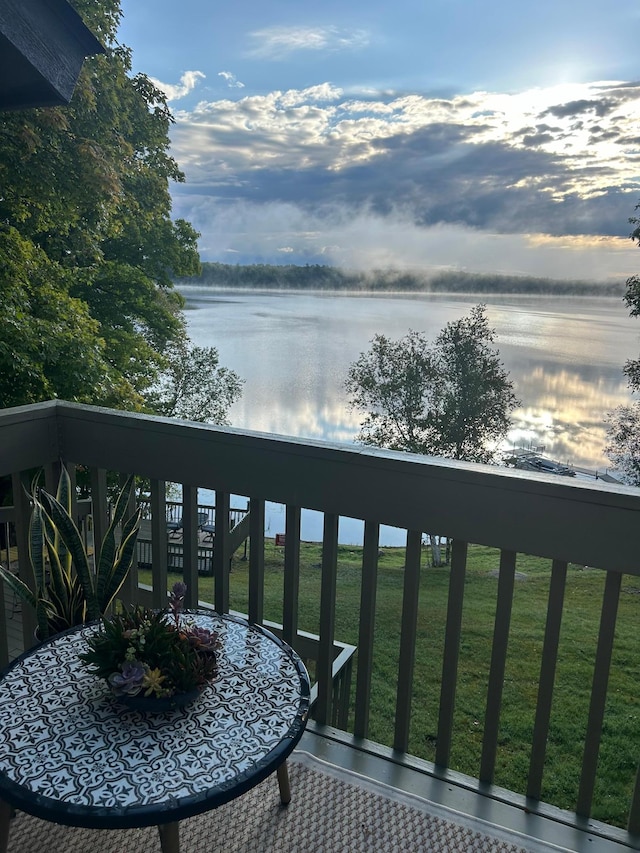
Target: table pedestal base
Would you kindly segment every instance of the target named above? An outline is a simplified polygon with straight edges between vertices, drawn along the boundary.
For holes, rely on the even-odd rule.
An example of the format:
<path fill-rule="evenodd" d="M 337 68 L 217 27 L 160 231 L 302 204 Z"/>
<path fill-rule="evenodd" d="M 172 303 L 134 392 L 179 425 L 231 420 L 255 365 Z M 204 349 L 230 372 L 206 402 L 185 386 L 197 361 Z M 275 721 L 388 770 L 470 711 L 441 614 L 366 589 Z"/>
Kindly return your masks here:
<path fill-rule="evenodd" d="M 179 846 L 179 822 L 163 824 L 158 826 L 162 853 L 180 853 Z M 288 805 L 291 800 L 291 790 L 287 764 L 285 760 L 276 770 L 280 796 L 282 805 Z M 0 846 L 0 853 L 5 853 L 6 849 Z"/>
<path fill-rule="evenodd" d="M 281 802 L 284 805 L 288 805 L 291 800 L 291 794 L 289 777 L 287 765 L 285 760 L 276 770 L 280 794 Z"/>
<path fill-rule="evenodd" d="M 2 800 L 0 800 L 0 853 L 6 853 L 8 845 L 9 832 L 10 828 L 10 821 L 13 813 L 13 809 L 9 804 Z"/>
<path fill-rule="evenodd" d="M 158 826 L 162 853 L 179 853 L 179 822 L 175 822 L 161 825 Z"/>

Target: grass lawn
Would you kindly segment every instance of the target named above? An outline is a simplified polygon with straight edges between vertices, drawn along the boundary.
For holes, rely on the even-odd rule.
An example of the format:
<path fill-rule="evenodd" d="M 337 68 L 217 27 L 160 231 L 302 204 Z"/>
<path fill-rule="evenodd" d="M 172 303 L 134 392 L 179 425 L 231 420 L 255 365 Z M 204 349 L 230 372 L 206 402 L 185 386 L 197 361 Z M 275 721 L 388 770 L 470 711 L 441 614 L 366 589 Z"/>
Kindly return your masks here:
<path fill-rule="evenodd" d="M 602 571 L 569 566 L 555 691 L 542 794 L 542 800 L 573 810 L 576 802 L 605 575 Z M 523 794 L 526 787 L 550 581 L 550 561 L 518 555 L 516 581 L 504 687 L 495 783 Z M 624 827 L 640 752 L 640 577 L 624 576 L 592 817 Z M 499 553 L 483 546 L 469 547 L 454 726 L 450 767 L 477 778 L 479 771 L 492 639 L 497 597 Z M 449 568 L 431 568 L 425 549 L 421 576 L 418 635 L 409 752 L 430 761 L 434 759 L 449 575 Z M 392 745 L 403 587 L 404 548 L 382 548 L 379 562 L 374 665 L 369 738 L 383 744 Z M 357 645 L 362 549 L 354 546 L 338 547 L 338 587 L 336 611 L 336 639 Z M 319 621 L 321 544 L 301 543 L 299 628 L 317 634 Z M 265 618 L 282 623 L 283 573 L 284 552 L 268 540 L 265 546 Z M 238 550 L 230 574 L 231 610 L 248 611 L 248 562 L 242 561 Z M 213 602 L 213 579 L 200 578 L 199 599 Z M 150 583 L 150 573 L 140 572 L 140 581 Z"/>

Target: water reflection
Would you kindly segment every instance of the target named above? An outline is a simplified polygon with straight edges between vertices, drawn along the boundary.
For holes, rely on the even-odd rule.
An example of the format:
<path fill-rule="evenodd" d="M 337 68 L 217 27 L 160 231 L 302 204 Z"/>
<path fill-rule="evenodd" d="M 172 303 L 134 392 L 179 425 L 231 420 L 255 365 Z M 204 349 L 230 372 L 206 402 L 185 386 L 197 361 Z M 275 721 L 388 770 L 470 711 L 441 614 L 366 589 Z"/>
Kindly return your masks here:
<path fill-rule="evenodd" d="M 465 315 L 478 301 L 485 301 L 501 356 L 514 381 L 521 406 L 514 414 L 510 440 L 517 444 L 545 445 L 547 455 L 585 467 L 602 469 L 609 464 L 604 455 L 606 413 L 631 399 L 621 370 L 626 360 L 637 356 L 640 323 L 629 317 L 621 300 L 536 297 L 410 296 L 383 297 L 277 293 L 214 293 L 185 288 L 189 334 L 197 344 L 218 346 L 221 363 L 236 370 L 245 380 L 243 399 L 230 412 L 234 427 L 339 442 L 352 442 L 359 429 L 359 415 L 350 410 L 344 384 L 348 367 L 378 332 L 397 338 L 416 328 L 433 338 L 446 323 Z"/>

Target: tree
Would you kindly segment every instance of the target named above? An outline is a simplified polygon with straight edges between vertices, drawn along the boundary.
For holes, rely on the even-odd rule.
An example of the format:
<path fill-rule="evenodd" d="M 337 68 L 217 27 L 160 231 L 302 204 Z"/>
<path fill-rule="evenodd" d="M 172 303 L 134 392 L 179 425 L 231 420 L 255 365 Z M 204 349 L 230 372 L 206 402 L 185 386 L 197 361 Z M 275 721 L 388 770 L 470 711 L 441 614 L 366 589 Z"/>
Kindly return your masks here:
<path fill-rule="evenodd" d="M 399 341 L 392 341 L 383 335 L 376 335 L 369 350 L 350 366 L 346 386 L 353 407 L 366 413 L 358 440 L 367 444 L 419 453 L 473 461 L 487 462 L 493 459 L 500 441 L 506 437 L 510 422 L 509 415 L 518 404 L 507 372 L 501 364 L 498 352 L 491 346 L 495 335 L 488 325 L 485 306 L 479 305 L 466 317 L 447 324 L 431 346 L 423 334 L 411 331 Z"/>
<path fill-rule="evenodd" d="M 121 15 L 120 0 L 70 0 L 106 49 L 106 54 L 86 59 L 70 106 L 0 114 L 0 408 L 55 397 L 122 408 L 153 412 L 158 385 L 171 381 L 185 350 L 189 350 L 181 296 L 173 287 L 174 278 L 192 275 L 200 270 L 196 232 L 186 220 L 172 220 L 169 182 L 185 180 L 169 150 L 169 129 L 173 120 L 163 93 L 143 74 L 131 75 L 131 52 L 116 42 L 117 28 Z M 220 418 L 226 394 L 211 403 Z"/>
<path fill-rule="evenodd" d="M 162 415 L 195 421 L 223 424 L 228 424 L 227 414 L 230 407 L 241 395 L 242 381 L 234 371 L 220 366 L 217 350 L 212 347 L 195 347 L 184 340 L 178 344 L 170 355 L 168 368 L 164 373 L 159 383 L 150 396 L 154 410 Z"/>
<path fill-rule="evenodd" d="M 636 401 L 630 405 L 618 407 L 614 412 L 610 413 L 607 419 L 608 425 L 608 443 L 605 452 L 621 475 L 623 481 L 631 485 L 640 486 L 640 402 Z"/>
<path fill-rule="evenodd" d="M 608 441 L 605 452 L 627 484 L 640 486 L 640 401 L 636 401 L 626 406 L 621 406 L 607 416 L 607 433 Z M 627 279 L 624 300 L 630 310 L 630 316 L 640 316 L 640 276 L 634 275 Z M 628 360 L 624 367 L 631 393 L 640 393 L 640 359 Z M 631 239 L 640 245 L 640 217 L 631 217 L 629 221 L 636 226 L 630 235 Z M 640 209 L 640 205 L 636 205 L 636 210 Z"/>
<path fill-rule="evenodd" d="M 484 462 L 492 461 L 501 439 L 505 438 L 509 427 L 509 413 L 518 405 L 508 374 L 501 364 L 498 352 L 490 346 L 494 339 L 494 332 L 489 328 L 484 305 L 477 305 L 468 316 L 447 324 L 431 345 L 422 333 L 411 331 L 399 341 L 391 341 L 383 335 L 376 335 L 369 350 L 350 366 L 346 386 L 352 397 L 351 406 L 366 413 L 358 440 L 366 444 L 431 455 Z M 439 537 L 431 535 L 432 564 L 442 565 Z"/>

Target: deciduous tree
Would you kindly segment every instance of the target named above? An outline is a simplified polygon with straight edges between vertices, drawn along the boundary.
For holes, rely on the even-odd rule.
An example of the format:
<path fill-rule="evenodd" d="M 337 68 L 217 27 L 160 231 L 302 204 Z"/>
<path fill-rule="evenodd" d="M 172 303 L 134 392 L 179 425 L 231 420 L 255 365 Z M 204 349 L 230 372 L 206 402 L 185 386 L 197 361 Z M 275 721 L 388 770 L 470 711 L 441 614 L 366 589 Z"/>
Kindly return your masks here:
<path fill-rule="evenodd" d="M 607 416 L 608 430 L 608 443 L 605 452 L 627 484 L 640 486 L 640 401 L 635 401 L 628 405 L 619 407 Z M 629 308 L 631 316 L 640 316 L 640 276 L 634 275 L 627 280 L 624 300 Z M 640 393 L 640 358 L 627 361 L 624 370 L 632 393 Z M 629 220 L 635 227 L 629 237 L 640 245 L 640 218 L 634 216 Z"/>
<path fill-rule="evenodd" d="M 422 333 L 411 331 L 399 341 L 392 341 L 383 335 L 376 335 L 368 352 L 364 353 L 350 367 L 346 384 L 353 407 L 366 413 L 358 439 L 366 444 L 458 459 L 486 462 L 491 461 L 501 440 L 506 437 L 510 414 L 517 404 L 512 384 L 496 350 L 491 346 L 495 334 L 488 324 L 485 307 L 481 305 L 474 308 L 468 316 L 446 325 L 432 345 Z"/>
<path fill-rule="evenodd" d="M 608 456 L 626 483 L 640 486 L 640 402 L 635 402 L 630 405 L 619 407 L 608 416 L 608 444 L 605 451 Z"/>
<path fill-rule="evenodd" d="M 193 346 L 183 339 L 169 355 L 168 368 L 164 372 L 160 382 L 150 395 L 154 410 L 163 415 L 188 420 L 224 424 L 228 423 L 228 409 L 241 396 L 242 381 L 234 371 L 220 366 L 218 353 L 215 348 Z"/>
<path fill-rule="evenodd" d="M 169 151 L 171 116 L 164 94 L 143 74 L 132 75 L 130 51 L 117 43 L 116 35 L 121 13 L 119 0 L 70 0 L 106 48 L 106 54 L 86 59 L 70 106 L 0 114 L 0 407 L 57 397 L 129 409 L 153 410 L 157 387 L 179 369 L 168 356 L 189 352 L 181 296 L 173 287 L 173 279 L 199 272 L 197 234 L 186 220 L 172 220 L 169 182 L 185 180 Z M 221 413 L 226 394 L 213 401 L 208 411 Z"/>

